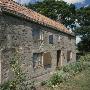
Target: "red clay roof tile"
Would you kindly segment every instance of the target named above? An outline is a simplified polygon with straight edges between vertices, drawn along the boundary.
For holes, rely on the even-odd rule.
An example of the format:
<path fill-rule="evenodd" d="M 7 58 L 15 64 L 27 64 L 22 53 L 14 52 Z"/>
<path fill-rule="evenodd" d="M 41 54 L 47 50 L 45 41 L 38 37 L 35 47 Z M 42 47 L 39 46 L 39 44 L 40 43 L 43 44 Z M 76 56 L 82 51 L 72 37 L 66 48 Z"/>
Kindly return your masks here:
<path fill-rule="evenodd" d="M 30 20 L 32 20 L 39 23 L 47 26 L 58 30 L 62 32 L 64 32 L 68 34 L 71 34 L 71 32 L 62 24 L 53 20 L 42 15 L 32 10 L 27 8 L 22 5 L 18 4 L 15 2 L 11 0 L 0 0 L 0 7 L 1 5 L 4 9 L 6 11 L 10 13 L 17 14 L 19 15 L 20 14 L 24 15 L 24 18 Z"/>

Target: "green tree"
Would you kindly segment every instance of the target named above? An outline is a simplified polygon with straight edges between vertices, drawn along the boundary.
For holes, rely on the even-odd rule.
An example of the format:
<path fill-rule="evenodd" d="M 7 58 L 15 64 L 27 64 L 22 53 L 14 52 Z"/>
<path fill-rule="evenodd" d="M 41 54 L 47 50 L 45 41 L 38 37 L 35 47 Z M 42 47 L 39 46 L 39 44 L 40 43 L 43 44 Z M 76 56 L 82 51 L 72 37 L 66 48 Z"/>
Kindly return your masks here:
<path fill-rule="evenodd" d="M 83 7 L 77 10 L 77 15 L 78 19 L 77 17 L 78 21 L 78 24 L 79 22 L 81 27 L 76 30 L 75 31 L 76 35 L 80 36 L 81 37 L 81 41 L 77 44 L 79 45 L 77 45 L 79 50 L 83 52 L 84 51 L 85 52 L 89 52 L 90 50 L 90 6 L 86 7 L 85 8 Z"/>

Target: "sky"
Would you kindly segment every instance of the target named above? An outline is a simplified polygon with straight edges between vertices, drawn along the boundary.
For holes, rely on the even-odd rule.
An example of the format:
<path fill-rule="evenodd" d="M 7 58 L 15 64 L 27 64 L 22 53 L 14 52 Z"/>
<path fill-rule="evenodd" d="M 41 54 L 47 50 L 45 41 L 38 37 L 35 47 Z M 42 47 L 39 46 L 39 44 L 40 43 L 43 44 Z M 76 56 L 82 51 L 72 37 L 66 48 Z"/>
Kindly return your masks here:
<path fill-rule="evenodd" d="M 62 0 L 68 3 L 68 4 L 72 4 L 70 3 L 75 4 L 76 8 L 78 8 L 90 5 L 90 0 Z M 28 3 L 28 2 L 35 3 L 37 1 L 44 1 L 42 0 L 15 0 L 13 1 L 21 2 L 21 4 Z"/>
<path fill-rule="evenodd" d="M 76 5 L 77 8 L 79 8 L 83 6 L 87 6 L 90 5 L 90 0 L 62 0 L 64 1 L 70 4 L 71 4 L 71 3 Z M 33 3 L 37 1 L 41 1 L 43 0 L 13 0 L 15 1 L 19 1 L 20 2 L 21 1 L 21 3 L 26 3 L 30 2 Z"/>

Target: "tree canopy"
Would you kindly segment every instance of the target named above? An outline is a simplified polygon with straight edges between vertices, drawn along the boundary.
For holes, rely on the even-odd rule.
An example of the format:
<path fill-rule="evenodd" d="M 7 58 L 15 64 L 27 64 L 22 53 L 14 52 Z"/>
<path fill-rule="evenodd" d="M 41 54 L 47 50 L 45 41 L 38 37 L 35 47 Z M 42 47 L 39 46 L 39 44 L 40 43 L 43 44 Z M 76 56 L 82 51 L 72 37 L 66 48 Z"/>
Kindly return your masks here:
<path fill-rule="evenodd" d="M 79 22 L 81 27 L 75 30 L 76 35 L 80 36 L 81 38 L 81 42 L 78 43 L 78 49 L 81 51 L 89 52 L 90 50 L 90 6 L 86 7 L 83 7 L 77 10 L 77 12 L 78 22 Z"/>

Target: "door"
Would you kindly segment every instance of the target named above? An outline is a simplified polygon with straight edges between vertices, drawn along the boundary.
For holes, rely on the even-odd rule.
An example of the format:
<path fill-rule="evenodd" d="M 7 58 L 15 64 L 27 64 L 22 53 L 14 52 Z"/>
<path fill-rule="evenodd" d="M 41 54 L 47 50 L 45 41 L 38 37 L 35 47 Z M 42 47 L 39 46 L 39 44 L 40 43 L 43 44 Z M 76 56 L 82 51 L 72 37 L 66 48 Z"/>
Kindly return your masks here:
<path fill-rule="evenodd" d="M 57 67 L 60 67 L 61 65 L 61 50 L 57 50 Z"/>

